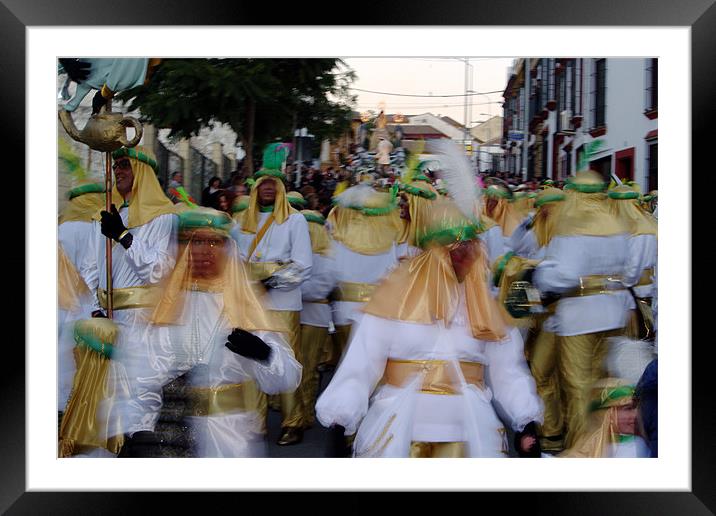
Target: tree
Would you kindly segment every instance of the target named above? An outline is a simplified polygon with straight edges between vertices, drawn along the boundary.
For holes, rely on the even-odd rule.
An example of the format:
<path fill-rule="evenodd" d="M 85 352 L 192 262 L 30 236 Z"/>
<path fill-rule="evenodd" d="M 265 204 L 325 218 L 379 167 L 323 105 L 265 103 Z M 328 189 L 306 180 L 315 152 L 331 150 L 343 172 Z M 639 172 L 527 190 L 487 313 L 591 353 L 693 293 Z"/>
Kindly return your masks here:
<path fill-rule="evenodd" d="M 226 123 L 238 134 L 246 154 L 243 170 L 253 173 L 253 154 L 271 141 L 290 139 L 297 128 L 304 127 L 319 138 L 336 139 L 350 127 L 351 105 L 356 101 L 349 88 L 356 75 L 338 59 L 285 59 L 168 59 L 163 61 L 147 84 L 121 93 L 117 98 L 129 103 L 129 110 L 139 109 L 142 119 L 159 127 L 171 129 L 170 137 L 189 137 L 198 134 L 203 127 L 211 127 L 218 122 Z"/>

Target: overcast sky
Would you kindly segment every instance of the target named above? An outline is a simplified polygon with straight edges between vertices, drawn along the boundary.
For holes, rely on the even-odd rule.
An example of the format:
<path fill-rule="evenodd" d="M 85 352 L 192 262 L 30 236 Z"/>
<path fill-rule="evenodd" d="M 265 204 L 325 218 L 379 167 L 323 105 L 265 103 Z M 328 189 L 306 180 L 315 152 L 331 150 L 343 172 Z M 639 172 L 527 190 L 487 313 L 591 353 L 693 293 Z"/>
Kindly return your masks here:
<path fill-rule="evenodd" d="M 398 93 L 406 95 L 463 95 L 465 88 L 465 58 L 426 57 L 422 58 L 344 58 L 345 63 L 354 70 L 358 76 L 352 88 L 389 93 Z M 472 81 L 472 90 L 487 94 L 472 96 L 472 115 L 468 121 L 470 126 L 496 115 L 502 115 L 501 105 L 502 97 L 501 93 L 506 85 L 508 69 L 514 59 L 508 58 L 485 58 L 476 57 L 470 58 Z M 385 104 L 386 113 L 400 113 L 406 115 L 415 115 L 427 112 L 448 116 L 461 123 L 465 122 L 464 107 L 464 97 L 431 98 L 427 97 L 407 97 L 354 91 L 358 95 L 357 110 L 362 112 L 370 109 L 377 111 L 381 102 Z"/>

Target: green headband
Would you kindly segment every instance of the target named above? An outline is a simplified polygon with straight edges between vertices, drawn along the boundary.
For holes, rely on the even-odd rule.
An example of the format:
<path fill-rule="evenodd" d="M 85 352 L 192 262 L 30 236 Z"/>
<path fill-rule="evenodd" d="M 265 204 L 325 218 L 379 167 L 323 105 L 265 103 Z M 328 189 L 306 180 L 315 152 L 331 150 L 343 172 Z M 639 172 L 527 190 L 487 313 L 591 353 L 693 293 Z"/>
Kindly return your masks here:
<path fill-rule="evenodd" d="M 199 229 L 209 229 L 218 230 L 220 233 L 228 235 L 232 222 L 229 216 L 225 212 L 213 213 L 208 213 L 201 210 L 189 210 L 179 213 L 179 231 L 183 231 Z"/>
<path fill-rule="evenodd" d="M 430 200 L 434 200 L 436 198 L 436 194 L 428 190 L 424 190 L 416 187 L 409 184 L 404 184 L 406 185 L 402 185 L 402 189 L 408 193 L 413 195 L 422 197 Z"/>
<path fill-rule="evenodd" d="M 484 189 L 484 194 L 490 197 L 500 197 L 508 199 L 512 199 L 513 197 L 512 193 L 505 191 L 498 187 L 494 187 L 491 185 Z"/>
<path fill-rule="evenodd" d="M 148 165 L 156 172 L 158 166 L 156 161 L 144 153 L 133 148 L 121 147 L 123 148 L 118 149 L 111 154 L 114 160 L 126 156 L 137 160 L 143 162 Z"/>
<path fill-rule="evenodd" d="M 325 225 L 325 218 L 316 215 L 312 213 L 303 213 L 304 216 L 307 221 L 310 222 L 316 223 L 321 225 Z"/>
<path fill-rule="evenodd" d="M 607 196 L 611 199 L 622 200 L 635 199 L 639 199 L 639 195 L 636 191 L 628 192 L 623 192 L 610 191 Z"/>
<path fill-rule="evenodd" d="M 305 206 L 307 205 L 307 201 L 305 199 L 294 197 L 287 195 L 286 197 L 290 204 L 297 204 L 301 206 Z"/>
<path fill-rule="evenodd" d="M 591 412 L 612 406 L 614 401 L 629 397 L 633 397 L 635 393 L 635 387 L 628 385 L 614 388 L 609 390 L 607 394 L 602 396 L 601 399 L 594 400 L 590 403 L 589 410 Z"/>
<path fill-rule="evenodd" d="M 232 207 L 232 213 L 235 213 L 243 211 L 247 209 L 249 205 L 248 201 L 242 201 L 242 202 L 234 204 Z"/>
<path fill-rule="evenodd" d="M 271 169 L 261 169 L 254 174 L 254 178 L 257 179 L 261 177 L 268 176 L 274 177 L 283 180 L 287 179 L 286 178 L 285 174 L 279 170 Z"/>
<path fill-rule="evenodd" d="M 470 223 L 463 225 L 429 230 L 422 235 L 418 237 L 418 247 L 425 248 L 429 242 L 434 242 L 441 246 L 456 242 L 469 240 L 477 238 L 482 229 L 480 223 Z"/>
<path fill-rule="evenodd" d="M 68 191 L 68 195 L 70 200 L 81 195 L 89 193 L 104 193 L 105 189 L 104 185 L 97 183 L 89 183 L 74 188 Z"/>
<path fill-rule="evenodd" d="M 607 188 L 607 183 L 595 183 L 585 184 L 576 182 L 570 177 L 567 181 L 567 185 L 565 185 L 565 190 L 569 185 L 569 189 L 573 189 L 581 193 L 596 193 L 605 191 Z"/>
<path fill-rule="evenodd" d="M 543 197 L 539 198 L 535 201 L 535 207 L 538 208 L 545 204 L 553 202 L 563 201 L 566 197 L 565 194 L 554 194 L 550 195 L 547 195 Z"/>

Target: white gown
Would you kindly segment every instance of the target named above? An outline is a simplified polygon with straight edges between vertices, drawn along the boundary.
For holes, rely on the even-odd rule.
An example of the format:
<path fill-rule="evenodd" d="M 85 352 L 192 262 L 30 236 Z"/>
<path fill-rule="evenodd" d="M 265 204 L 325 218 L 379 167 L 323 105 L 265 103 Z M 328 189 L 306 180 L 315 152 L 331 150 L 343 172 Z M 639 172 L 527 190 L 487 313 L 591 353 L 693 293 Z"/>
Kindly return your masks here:
<path fill-rule="evenodd" d="M 344 426 L 348 436 L 357 431 L 354 453 L 358 457 L 408 457 L 411 441 L 442 442 L 467 441 L 468 456 L 473 457 L 505 457 L 508 449 L 505 429 L 497 414 L 514 430 L 520 431 L 531 421 L 542 422 L 543 406 L 524 358 L 522 339 L 514 328 L 503 342 L 476 341 L 468 332 L 466 311 L 463 299 L 449 330 L 440 323 L 432 325 L 393 321 L 366 314 L 357 326 L 344 358 L 329 385 L 319 398 L 316 407 L 317 418 L 326 427 L 336 424 Z M 421 376 L 415 376 L 400 387 L 386 384 L 373 391 L 383 375 L 388 359 L 407 360 L 442 360 L 478 362 L 486 366 L 486 389 L 464 384 L 461 371 L 453 377 L 461 387 L 462 394 L 446 395 L 419 392 Z"/>

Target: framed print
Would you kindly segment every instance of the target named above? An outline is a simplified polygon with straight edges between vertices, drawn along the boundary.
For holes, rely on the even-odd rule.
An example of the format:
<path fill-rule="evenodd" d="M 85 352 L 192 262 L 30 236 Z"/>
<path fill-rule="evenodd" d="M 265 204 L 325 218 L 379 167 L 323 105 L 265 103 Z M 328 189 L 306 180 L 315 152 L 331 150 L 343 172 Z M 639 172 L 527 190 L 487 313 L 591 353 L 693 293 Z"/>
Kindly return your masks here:
<path fill-rule="evenodd" d="M 714 425 L 709 374 L 710 345 L 692 345 L 690 205 L 693 160 L 710 152 L 708 121 L 713 119 L 716 8 L 711 0 L 676 4 L 663 0 L 648 3 L 632 0 L 605 5 L 562 1 L 497 3 L 473 2 L 420 6 L 404 2 L 372 7 L 356 6 L 352 16 L 337 15 L 343 10 L 335 5 L 320 9 L 342 19 L 315 18 L 317 7 L 292 6 L 273 12 L 269 6 L 231 2 L 208 2 L 198 11 L 195 4 L 179 1 L 167 6 L 131 1 L 107 10 L 102 4 L 77 6 L 64 0 L 38 7 L 19 0 L 4 0 L 0 5 L 0 62 L 7 75 L 3 82 L 4 144 L 20 157 L 26 188 L 25 265 L 28 301 L 23 319 L 19 302 L 6 304 L 12 321 L 26 320 L 25 353 L 16 345 L 7 351 L 8 365 L 0 376 L 4 421 L 0 449 L 3 465 L 0 486 L 0 509 L 11 514 L 49 513 L 78 514 L 100 505 L 103 513 L 130 513 L 150 498 L 159 498 L 166 508 L 182 508 L 189 495 L 177 491 L 344 491 L 361 511 L 371 510 L 371 491 L 409 491 L 420 504 L 421 491 L 439 491 L 441 506 L 452 491 L 469 492 L 472 504 L 488 493 L 499 504 L 506 494 L 517 510 L 540 514 L 709 514 L 716 511 Z M 562 461 L 502 461 L 470 458 L 457 466 L 445 461 L 410 463 L 320 459 L 183 459 L 69 460 L 57 459 L 47 408 L 55 402 L 42 404 L 43 393 L 53 393 L 52 367 L 43 362 L 43 347 L 54 349 L 56 335 L 52 325 L 56 293 L 49 255 L 54 249 L 56 186 L 53 182 L 56 159 L 56 57 L 84 55 L 134 57 L 276 57 L 327 56 L 334 57 L 446 56 L 503 57 L 547 56 L 568 57 L 659 57 L 662 140 L 660 163 L 675 176 L 664 176 L 660 267 L 665 278 L 662 310 L 665 320 L 660 350 L 669 362 L 659 361 L 665 386 L 660 392 L 663 455 L 638 466 L 620 460 L 564 465 Z M 170 491 L 158 495 L 125 491 Z M 290 496 L 275 499 L 290 508 Z M 220 494 L 230 504 L 230 493 Z"/>

